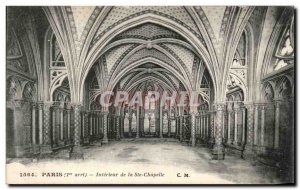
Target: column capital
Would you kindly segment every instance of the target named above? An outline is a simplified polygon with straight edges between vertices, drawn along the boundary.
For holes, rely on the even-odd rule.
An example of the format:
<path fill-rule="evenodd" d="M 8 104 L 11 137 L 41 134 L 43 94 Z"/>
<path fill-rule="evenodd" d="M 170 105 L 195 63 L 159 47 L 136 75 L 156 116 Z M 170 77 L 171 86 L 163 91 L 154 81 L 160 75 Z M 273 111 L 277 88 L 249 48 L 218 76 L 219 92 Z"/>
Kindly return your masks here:
<path fill-rule="evenodd" d="M 227 105 L 223 102 L 218 102 L 220 103 L 214 103 L 215 110 L 218 111 L 224 111 L 225 109 L 225 105 Z"/>
<path fill-rule="evenodd" d="M 254 104 L 252 102 L 250 103 L 249 101 L 248 103 L 244 103 L 245 108 L 251 110 L 255 109 L 254 108 Z"/>
<path fill-rule="evenodd" d="M 14 99 L 16 100 L 12 101 L 14 107 L 19 108 L 20 108 L 25 104 L 25 100 L 21 99 Z"/>
<path fill-rule="evenodd" d="M 50 109 L 53 104 L 53 102 L 43 102 L 43 106 L 44 110 L 50 110 Z"/>
<path fill-rule="evenodd" d="M 234 107 L 233 107 L 235 111 L 238 111 L 240 108 L 241 107 L 239 103 L 234 103 Z"/>
<path fill-rule="evenodd" d="M 78 103 L 70 103 L 70 105 L 75 109 L 73 110 L 78 111 L 82 108 L 82 104 Z"/>

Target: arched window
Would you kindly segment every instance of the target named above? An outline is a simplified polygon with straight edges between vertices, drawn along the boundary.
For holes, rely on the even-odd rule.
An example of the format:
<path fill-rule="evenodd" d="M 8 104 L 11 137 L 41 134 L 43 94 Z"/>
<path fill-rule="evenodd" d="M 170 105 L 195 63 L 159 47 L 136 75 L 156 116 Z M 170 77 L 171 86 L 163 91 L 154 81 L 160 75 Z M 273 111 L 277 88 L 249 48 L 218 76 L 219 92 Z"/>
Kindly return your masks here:
<path fill-rule="evenodd" d="M 52 34 L 52 37 L 50 43 L 50 67 L 65 67 L 65 63 L 59 46 L 58 43 L 54 34 Z"/>
<path fill-rule="evenodd" d="M 286 27 L 282 35 L 278 44 L 278 46 L 275 53 L 276 61 L 274 66 L 274 70 L 277 70 L 286 66 L 294 63 L 294 42 L 292 36 L 293 36 L 292 31 L 293 33 L 293 18 L 292 20 Z"/>

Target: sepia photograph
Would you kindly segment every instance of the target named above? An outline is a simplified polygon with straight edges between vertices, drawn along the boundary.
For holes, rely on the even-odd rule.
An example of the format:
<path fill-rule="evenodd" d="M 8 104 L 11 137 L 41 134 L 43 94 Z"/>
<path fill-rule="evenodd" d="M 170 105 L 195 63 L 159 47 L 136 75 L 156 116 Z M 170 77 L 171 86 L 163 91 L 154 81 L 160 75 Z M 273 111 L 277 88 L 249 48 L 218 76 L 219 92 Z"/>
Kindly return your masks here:
<path fill-rule="evenodd" d="M 278 184 L 295 185 L 296 168 L 295 73 L 295 27 L 296 15 L 294 6 L 129 6 L 104 6 L 98 5 L 86 6 L 6 6 L 5 73 L 6 99 L 5 121 L 6 151 L 5 155 L 6 185 L 26 184 L 163 185 L 273 185 Z"/>

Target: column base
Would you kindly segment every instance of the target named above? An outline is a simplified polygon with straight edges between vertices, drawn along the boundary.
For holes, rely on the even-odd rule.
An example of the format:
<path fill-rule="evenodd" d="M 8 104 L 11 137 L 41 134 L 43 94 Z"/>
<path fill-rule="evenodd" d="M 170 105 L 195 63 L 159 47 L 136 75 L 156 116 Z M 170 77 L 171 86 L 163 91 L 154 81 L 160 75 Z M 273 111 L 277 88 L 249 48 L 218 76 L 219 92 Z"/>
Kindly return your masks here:
<path fill-rule="evenodd" d="M 233 145 L 238 146 L 238 142 L 237 141 L 233 141 Z"/>
<path fill-rule="evenodd" d="M 101 140 L 96 140 L 94 143 L 95 146 L 102 146 L 102 144 Z"/>
<path fill-rule="evenodd" d="M 40 151 L 40 147 L 37 145 L 32 145 L 31 148 L 30 152 L 34 154 L 38 154 Z"/>
<path fill-rule="evenodd" d="M 212 159 L 215 160 L 224 160 L 225 156 L 224 150 L 224 146 L 222 145 L 214 145 L 212 151 Z"/>
<path fill-rule="evenodd" d="M 228 144 L 232 144 L 232 140 L 230 139 L 228 139 L 226 143 Z"/>
<path fill-rule="evenodd" d="M 196 142 L 196 140 L 191 138 L 190 140 L 190 144 L 193 148 L 195 146 Z"/>
<path fill-rule="evenodd" d="M 88 145 L 90 144 L 90 138 L 88 137 L 84 137 L 83 140 L 83 144 Z"/>
<path fill-rule="evenodd" d="M 61 140 L 60 140 L 58 144 L 60 146 L 65 146 L 65 141 Z"/>
<path fill-rule="evenodd" d="M 45 158 L 49 158 L 52 153 L 52 149 L 50 145 L 41 145 L 40 149 L 40 153 L 39 158 L 41 159 Z"/>
<path fill-rule="evenodd" d="M 215 141 L 213 137 L 209 138 L 209 141 L 208 141 L 211 146 L 213 147 L 214 143 L 214 141 Z"/>
<path fill-rule="evenodd" d="M 71 151 L 70 154 L 70 159 L 84 159 L 82 150 L 81 146 L 77 146 L 79 145 L 75 146 L 74 146 Z"/>
<path fill-rule="evenodd" d="M 102 142 L 104 144 L 108 144 L 108 138 L 107 137 L 103 137 Z"/>
<path fill-rule="evenodd" d="M 22 146 L 18 145 L 16 146 L 14 146 L 13 149 L 13 157 L 19 158 L 17 157 L 23 157 L 23 156 L 25 153 L 24 148 Z"/>
<path fill-rule="evenodd" d="M 253 160 L 255 157 L 253 150 L 253 147 L 251 146 L 245 146 L 245 147 L 242 154 L 242 158 L 246 160 Z"/>

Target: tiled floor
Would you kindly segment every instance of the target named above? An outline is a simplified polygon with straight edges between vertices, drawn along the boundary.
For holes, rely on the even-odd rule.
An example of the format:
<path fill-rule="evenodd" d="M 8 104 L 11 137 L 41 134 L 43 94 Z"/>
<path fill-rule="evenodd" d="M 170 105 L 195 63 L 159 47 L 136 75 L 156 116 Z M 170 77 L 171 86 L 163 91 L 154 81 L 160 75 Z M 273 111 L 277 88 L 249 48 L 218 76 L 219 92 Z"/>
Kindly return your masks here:
<path fill-rule="evenodd" d="M 116 163 L 121 164 L 125 164 L 128 166 L 137 164 L 162 166 L 163 167 L 168 166 L 178 168 L 183 171 L 192 171 L 199 174 L 208 174 L 215 177 L 217 180 L 221 179 L 229 183 L 251 183 L 260 184 L 279 183 L 279 180 L 276 178 L 275 169 L 258 163 L 252 163 L 233 156 L 226 156 L 225 160 L 219 161 L 210 159 L 210 149 L 203 147 L 193 147 L 182 144 L 178 142 L 160 142 L 152 140 L 140 140 L 138 141 L 115 141 L 101 147 L 90 147 L 84 150 L 85 154 L 85 160 L 93 160 L 108 164 L 112 164 Z M 199 182 L 203 183 L 204 182 L 199 179 Z"/>

